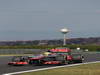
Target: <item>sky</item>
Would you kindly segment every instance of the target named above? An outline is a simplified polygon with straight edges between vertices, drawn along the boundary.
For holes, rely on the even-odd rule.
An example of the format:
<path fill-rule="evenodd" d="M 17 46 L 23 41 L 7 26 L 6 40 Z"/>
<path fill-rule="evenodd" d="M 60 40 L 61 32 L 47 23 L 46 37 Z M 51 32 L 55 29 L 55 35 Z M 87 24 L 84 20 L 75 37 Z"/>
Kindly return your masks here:
<path fill-rule="evenodd" d="M 60 29 L 65 28 L 67 28 L 71 31 L 65 35 L 69 38 L 89 37 L 100 37 L 100 0 L 0 0 L 0 40 L 33 40 L 50 39 L 59 39 L 63 38 L 63 34 L 61 34 Z"/>

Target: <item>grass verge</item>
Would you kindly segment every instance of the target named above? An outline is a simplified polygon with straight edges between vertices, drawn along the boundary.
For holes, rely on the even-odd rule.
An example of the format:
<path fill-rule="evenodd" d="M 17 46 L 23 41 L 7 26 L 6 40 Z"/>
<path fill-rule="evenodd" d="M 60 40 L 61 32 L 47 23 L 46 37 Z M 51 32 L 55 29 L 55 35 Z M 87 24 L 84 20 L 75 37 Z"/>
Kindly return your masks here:
<path fill-rule="evenodd" d="M 87 64 L 76 66 L 68 67 L 53 69 L 41 71 L 32 72 L 28 73 L 16 74 L 19 75 L 100 75 L 100 63 L 97 63 L 93 64 Z"/>

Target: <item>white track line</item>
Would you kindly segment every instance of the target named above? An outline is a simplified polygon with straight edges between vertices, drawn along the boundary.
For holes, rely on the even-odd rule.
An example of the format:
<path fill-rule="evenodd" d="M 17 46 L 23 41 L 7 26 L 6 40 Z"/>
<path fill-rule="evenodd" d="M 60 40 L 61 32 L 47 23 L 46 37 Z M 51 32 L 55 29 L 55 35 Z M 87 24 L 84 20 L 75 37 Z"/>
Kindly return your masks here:
<path fill-rule="evenodd" d="M 100 63 L 100 61 L 97 61 L 93 62 L 89 62 L 85 63 L 73 64 L 69 65 L 59 66 L 51 67 L 38 69 L 32 70 L 23 71 L 10 73 L 6 74 L 1 74 L 4 75 L 11 75 L 23 73 L 30 72 L 40 71 L 45 70 L 58 68 L 67 67 L 80 65 L 85 64 L 98 63 Z"/>

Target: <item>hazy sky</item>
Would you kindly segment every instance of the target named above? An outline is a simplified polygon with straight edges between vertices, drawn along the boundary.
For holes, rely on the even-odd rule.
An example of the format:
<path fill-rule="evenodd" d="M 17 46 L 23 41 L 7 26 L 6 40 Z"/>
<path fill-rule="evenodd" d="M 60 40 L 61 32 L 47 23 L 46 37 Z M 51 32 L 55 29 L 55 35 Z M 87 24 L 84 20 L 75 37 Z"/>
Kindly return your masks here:
<path fill-rule="evenodd" d="M 56 39 L 62 38 L 62 34 L 60 33 L 60 29 L 65 27 L 71 30 L 72 31 L 68 33 L 67 37 L 99 37 L 100 35 L 100 0 L 0 0 L 0 40 L 27 40 L 44 39 L 53 39 L 58 38 Z"/>

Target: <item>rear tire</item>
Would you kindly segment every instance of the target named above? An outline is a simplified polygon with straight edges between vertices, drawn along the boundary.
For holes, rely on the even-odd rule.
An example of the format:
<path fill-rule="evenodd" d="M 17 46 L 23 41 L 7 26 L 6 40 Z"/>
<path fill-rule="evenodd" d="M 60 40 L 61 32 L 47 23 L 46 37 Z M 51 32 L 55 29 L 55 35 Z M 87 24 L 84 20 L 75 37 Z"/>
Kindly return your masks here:
<path fill-rule="evenodd" d="M 68 61 L 68 64 L 73 64 L 75 62 L 73 61 Z"/>
<path fill-rule="evenodd" d="M 80 60 L 79 63 L 82 63 L 82 60 Z"/>
<path fill-rule="evenodd" d="M 34 64 L 37 66 L 42 66 L 43 64 L 41 60 L 36 60 L 38 61 Z"/>
<path fill-rule="evenodd" d="M 31 66 L 33 63 L 33 61 L 30 60 L 29 63 Z"/>

